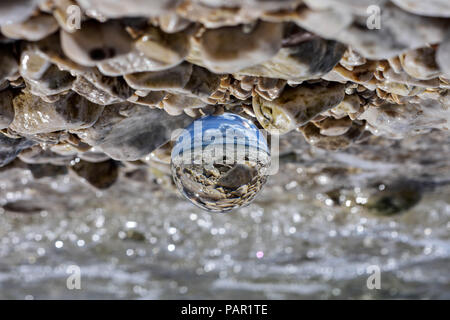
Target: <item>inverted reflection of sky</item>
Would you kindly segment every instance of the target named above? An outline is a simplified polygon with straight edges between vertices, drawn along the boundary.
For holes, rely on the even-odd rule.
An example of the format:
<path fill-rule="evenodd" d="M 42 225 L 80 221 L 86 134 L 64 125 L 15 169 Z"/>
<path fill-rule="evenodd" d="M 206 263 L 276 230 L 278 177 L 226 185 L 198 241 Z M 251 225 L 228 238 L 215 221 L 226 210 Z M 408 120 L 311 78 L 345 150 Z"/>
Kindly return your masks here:
<path fill-rule="evenodd" d="M 228 145 L 232 144 L 236 146 L 241 145 L 248 147 L 254 147 L 267 153 L 269 153 L 267 142 L 264 136 L 258 128 L 250 121 L 240 116 L 234 114 L 227 113 L 217 116 L 207 116 L 195 121 L 185 129 L 178 139 L 172 153 L 174 155 L 178 155 L 187 151 L 191 151 L 199 147 L 203 147 L 218 145 Z"/>

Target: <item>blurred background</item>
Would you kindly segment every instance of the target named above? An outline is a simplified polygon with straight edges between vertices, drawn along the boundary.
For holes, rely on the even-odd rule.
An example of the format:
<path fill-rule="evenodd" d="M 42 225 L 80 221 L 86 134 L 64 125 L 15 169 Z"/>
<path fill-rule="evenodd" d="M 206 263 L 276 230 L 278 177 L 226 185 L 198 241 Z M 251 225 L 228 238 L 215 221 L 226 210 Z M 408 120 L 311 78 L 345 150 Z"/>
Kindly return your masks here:
<path fill-rule="evenodd" d="M 227 214 L 212 214 L 200 210 L 178 195 L 169 176 L 156 167 L 138 168 L 120 176 L 120 180 L 109 189 L 98 192 L 70 173 L 47 177 L 18 164 L 0 172 L 0 299 L 323 299 L 404 299 L 450 299 L 450 169 L 450 139 L 446 133 L 433 131 L 427 134 L 398 141 L 373 137 L 344 151 L 330 152 L 310 147 L 296 131 L 284 136 L 281 142 L 280 172 L 270 178 L 262 193 L 252 205 Z M 381 289 L 370 290 L 367 286 L 367 266 L 378 265 L 381 271 Z M 81 289 L 68 290 L 67 286 L 68 268 L 72 265 L 79 266 L 81 273 Z"/>

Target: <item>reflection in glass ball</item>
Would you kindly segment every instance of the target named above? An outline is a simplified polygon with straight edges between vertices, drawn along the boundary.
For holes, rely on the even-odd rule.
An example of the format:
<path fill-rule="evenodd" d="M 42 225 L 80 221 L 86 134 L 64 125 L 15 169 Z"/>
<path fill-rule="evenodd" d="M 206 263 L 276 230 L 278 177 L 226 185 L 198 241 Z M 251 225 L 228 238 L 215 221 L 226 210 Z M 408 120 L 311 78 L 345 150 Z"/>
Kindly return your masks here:
<path fill-rule="evenodd" d="M 219 116 L 207 116 L 195 121 L 180 134 L 172 150 L 171 159 L 171 169 L 176 186 L 184 196 L 196 205 L 203 209 L 214 212 L 226 212 L 250 204 L 266 182 L 270 163 L 270 154 L 266 139 L 252 122 L 236 114 L 226 113 Z"/>

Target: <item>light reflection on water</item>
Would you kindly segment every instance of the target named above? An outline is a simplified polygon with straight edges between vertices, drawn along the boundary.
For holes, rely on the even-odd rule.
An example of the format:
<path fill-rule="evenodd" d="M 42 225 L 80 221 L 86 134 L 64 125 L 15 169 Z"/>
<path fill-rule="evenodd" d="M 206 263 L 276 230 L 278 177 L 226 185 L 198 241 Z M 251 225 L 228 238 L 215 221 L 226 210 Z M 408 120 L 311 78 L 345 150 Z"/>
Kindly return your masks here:
<path fill-rule="evenodd" d="M 203 212 L 175 196 L 154 192 L 142 185 L 117 186 L 99 198 L 82 190 L 74 183 L 71 200 L 65 200 L 66 211 L 50 211 L 28 216 L 6 213 L 0 215 L 0 298 L 6 299 L 91 298 L 141 298 L 145 299 L 172 298 L 385 298 L 449 298 L 450 292 L 448 266 L 450 261 L 449 230 L 450 204 L 444 199 L 449 199 L 449 189 L 444 188 L 427 194 L 420 204 L 405 214 L 395 218 L 378 218 L 365 214 L 360 207 L 349 207 L 320 205 L 312 199 L 298 201 L 295 196 L 299 189 L 284 190 L 278 201 L 260 202 L 232 214 L 214 215 Z M 366 266 L 376 264 L 382 268 L 382 289 L 373 291 L 366 288 Z M 81 267 L 81 290 L 66 289 L 67 267 L 74 264 Z M 57 195 L 46 194 L 48 198 L 56 201 Z"/>

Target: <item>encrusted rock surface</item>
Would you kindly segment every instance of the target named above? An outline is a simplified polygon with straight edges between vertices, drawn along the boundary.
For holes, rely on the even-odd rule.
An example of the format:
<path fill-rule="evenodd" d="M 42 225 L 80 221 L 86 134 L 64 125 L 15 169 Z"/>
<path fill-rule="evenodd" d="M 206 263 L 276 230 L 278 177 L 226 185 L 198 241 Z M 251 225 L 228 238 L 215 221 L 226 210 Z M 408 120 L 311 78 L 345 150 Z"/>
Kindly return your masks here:
<path fill-rule="evenodd" d="M 234 1 L 212 0 L 117 1 L 113 0 L 20 0 L 0 2 L 0 166 L 5 166 L 15 160 L 30 164 L 66 166 L 72 170 L 55 169 L 58 174 L 73 172 L 97 188 L 106 188 L 115 182 L 119 171 L 148 168 L 167 173 L 168 159 L 163 154 L 170 154 L 172 130 L 183 128 L 194 118 L 226 111 L 243 115 L 271 134 L 283 135 L 291 131 L 290 139 L 304 139 L 313 146 L 336 151 L 360 143 L 372 135 L 393 139 L 401 139 L 435 130 L 448 131 L 450 118 L 450 6 L 447 1 L 391 0 L 376 1 L 298 0 L 270 1 L 256 0 Z M 368 8 L 375 4 L 380 12 L 380 29 L 368 29 Z M 51 175 L 51 167 L 30 167 L 36 177 Z M 71 26 L 79 17 L 79 29 Z"/>

